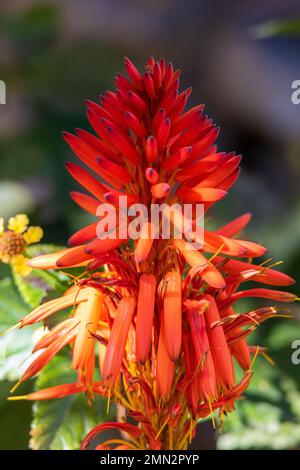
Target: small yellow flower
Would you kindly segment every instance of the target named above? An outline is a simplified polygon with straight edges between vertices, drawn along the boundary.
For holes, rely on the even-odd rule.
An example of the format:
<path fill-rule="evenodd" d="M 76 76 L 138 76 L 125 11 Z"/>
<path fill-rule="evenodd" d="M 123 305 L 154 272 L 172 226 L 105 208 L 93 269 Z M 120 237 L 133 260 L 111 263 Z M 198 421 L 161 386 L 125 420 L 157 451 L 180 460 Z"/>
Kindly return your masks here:
<path fill-rule="evenodd" d="M 39 242 L 43 236 L 43 231 L 41 227 L 36 226 L 28 227 L 29 223 L 29 220 L 26 214 L 19 214 L 9 219 L 7 230 L 5 230 L 3 218 L 0 218 L 0 261 L 7 264 L 10 264 L 14 272 L 23 276 L 27 276 L 33 269 L 25 264 L 28 259 L 25 255 L 27 246 L 31 244 Z"/>
<path fill-rule="evenodd" d="M 8 229 L 17 233 L 22 234 L 27 229 L 29 222 L 29 220 L 26 214 L 19 214 L 14 217 L 9 218 L 8 225 Z"/>
<path fill-rule="evenodd" d="M 28 229 L 23 235 L 24 238 L 27 244 L 27 245 L 39 242 L 42 239 L 43 235 L 43 231 L 41 227 L 37 226 L 32 226 L 28 228 Z"/>
<path fill-rule="evenodd" d="M 21 275 L 21 276 L 25 277 L 30 274 L 32 270 L 26 263 L 27 262 L 29 258 L 27 258 L 23 255 L 21 254 L 16 256 L 15 256 L 11 259 L 10 263 L 14 272 Z"/>

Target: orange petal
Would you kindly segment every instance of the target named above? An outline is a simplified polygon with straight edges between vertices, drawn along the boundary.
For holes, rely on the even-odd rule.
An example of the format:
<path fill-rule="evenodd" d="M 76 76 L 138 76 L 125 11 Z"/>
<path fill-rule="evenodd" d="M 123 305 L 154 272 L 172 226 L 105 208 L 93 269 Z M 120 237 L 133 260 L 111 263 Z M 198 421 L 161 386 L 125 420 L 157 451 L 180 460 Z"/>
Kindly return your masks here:
<path fill-rule="evenodd" d="M 177 197 L 182 200 L 186 202 L 196 202 L 200 203 L 209 202 L 216 202 L 225 197 L 227 192 L 221 189 L 215 188 L 204 188 L 204 187 L 196 189 L 189 188 L 182 186 L 176 191 Z"/>
<path fill-rule="evenodd" d="M 78 263 L 69 267 L 81 266 L 87 264 L 87 262 L 81 260 L 80 255 L 83 251 L 83 247 L 77 247 L 75 248 L 65 249 L 58 252 L 37 256 L 27 261 L 27 265 L 33 268 L 38 269 L 46 269 L 44 270 L 53 269 L 58 269 L 57 261 L 65 255 L 71 258 L 74 256 L 73 262 L 77 258 Z M 79 257 L 76 256 L 79 255 Z"/>
<path fill-rule="evenodd" d="M 194 249 L 186 242 L 182 240 L 174 240 L 173 242 L 174 246 L 178 249 L 185 259 L 188 264 L 192 267 L 197 266 L 203 266 L 203 270 L 201 275 L 205 281 L 211 286 L 218 289 L 223 289 L 226 285 L 224 280 L 222 276 L 212 263 L 210 263 L 208 259 L 198 251 Z"/>
<path fill-rule="evenodd" d="M 160 396 L 166 400 L 168 400 L 171 392 L 175 368 L 174 363 L 171 359 L 167 351 L 164 334 L 164 322 L 161 323 L 160 332 L 158 345 L 157 358 L 157 363 L 156 376 L 158 392 Z"/>
<path fill-rule="evenodd" d="M 26 370 L 19 381 L 22 382 L 36 375 L 54 356 L 74 338 L 76 332 L 74 329 L 70 331 L 65 335 L 57 339 L 42 352 L 30 365 Z"/>
<path fill-rule="evenodd" d="M 215 328 L 211 328 L 212 324 L 220 319 L 219 311 L 214 298 L 209 295 L 204 295 L 202 300 L 206 301 L 208 306 L 204 314 L 206 322 L 209 342 L 215 368 L 217 381 L 218 381 L 222 388 L 229 389 L 234 386 L 235 381 L 232 359 L 225 335 L 222 325 L 216 326 Z"/>
<path fill-rule="evenodd" d="M 209 343 L 203 312 L 200 307 L 188 309 L 188 316 L 191 334 L 195 352 L 195 361 L 194 368 L 199 366 L 200 362 L 205 358 L 203 367 L 199 372 L 199 383 L 200 399 L 213 401 L 217 396 L 216 380 L 215 369 Z"/>
<path fill-rule="evenodd" d="M 247 370 L 250 368 L 251 362 L 251 358 L 248 345 L 246 339 L 241 339 L 241 340 L 229 345 L 231 352 L 235 358 L 242 369 Z M 220 309 L 221 318 L 233 316 L 235 315 L 234 309 L 230 306 Z M 221 301 L 225 301 L 228 297 L 227 291 L 223 291 L 218 298 Z M 240 327 L 233 330 L 233 335 L 239 335 L 240 331 Z"/>
<path fill-rule="evenodd" d="M 244 271 L 252 270 L 261 271 L 261 273 L 252 278 L 252 280 L 266 284 L 274 285 L 279 286 L 285 286 L 290 285 L 295 283 L 294 279 L 286 274 L 276 270 L 272 269 L 265 268 L 262 266 L 257 265 L 237 260 L 226 260 L 222 257 L 218 257 L 214 259 L 214 264 L 218 264 L 227 261 L 222 268 L 222 271 L 231 275 L 237 275 Z"/>
<path fill-rule="evenodd" d="M 142 227 L 138 241 L 136 246 L 135 249 L 134 255 L 136 263 L 140 263 L 145 260 L 148 256 L 152 247 L 154 241 L 153 237 L 156 232 L 156 228 L 155 227 L 152 223 L 148 222 L 146 222 Z"/>
<path fill-rule="evenodd" d="M 80 321 L 78 332 L 76 336 L 73 353 L 72 367 L 84 375 L 92 376 L 92 371 L 86 370 L 90 364 L 93 370 L 93 362 L 88 360 L 91 355 L 94 357 L 94 340 L 93 335 L 95 335 L 97 331 L 99 321 L 102 315 L 104 307 L 104 297 L 102 292 L 90 287 L 85 290 L 87 290 L 87 301 L 79 305 L 76 310 L 76 316 Z"/>
<path fill-rule="evenodd" d="M 86 301 L 88 297 L 86 289 L 77 290 L 69 294 L 45 303 L 41 305 L 20 320 L 20 328 L 26 325 L 28 325 L 36 322 L 43 321 L 51 315 L 59 311 L 64 309 Z"/>
<path fill-rule="evenodd" d="M 156 277 L 152 274 L 142 274 L 139 283 L 139 291 L 137 308 L 136 327 L 136 352 L 137 360 L 141 362 L 145 362 L 149 355 L 151 343 L 154 311 L 155 305 L 156 283 Z"/>
<path fill-rule="evenodd" d="M 74 328 L 79 324 L 79 320 L 73 317 L 65 320 L 58 324 L 49 331 L 49 332 L 42 336 L 40 340 L 36 343 L 34 347 L 33 352 L 43 349 L 47 347 L 54 341 L 58 338 L 64 335 Z"/>
<path fill-rule="evenodd" d="M 152 186 L 151 187 L 151 192 L 153 197 L 156 198 L 162 198 L 166 197 L 169 193 L 170 192 L 170 188 L 169 184 L 165 183 L 158 183 Z"/>
<path fill-rule="evenodd" d="M 166 347 L 171 360 L 176 361 L 180 353 L 182 337 L 182 310 L 181 287 L 181 274 L 177 271 L 171 271 L 166 274 L 164 280 L 165 284 L 164 303 L 163 318 L 164 316 L 164 334 Z"/>
<path fill-rule="evenodd" d="M 132 297 L 124 297 L 119 304 L 112 328 L 106 352 L 103 368 L 103 380 L 105 387 L 112 388 L 120 373 L 127 339 L 129 329 L 135 309 L 136 303 Z"/>
<path fill-rule="evenodd" d="M 56 263 L 57 267 L 61 268 L 66 267 L 74 267 L 85 266 L 89 263 L 92 258 L 92 257 L 85 252 L 85 245 L 81 245 L 83 246 L 74 247 L 67 250 L 58 258 Z"/>
<path fill-rule="evenodd" d="M 297 297 L 295 294 L 287 292 L 269 289 L 261 288 L 256 288 L 250 289 L 244 291 L 240 291 L 235 293 L 230 296 L 221 304 L 221 308 L 226 306 L 231 305 L 238 300 L 242 298 L 263 298 L 273 300 L 277 302 L 291 302 L 295 301 Z"/>
<path fill-rule="evenodd" d="M 61 398 L 70 395 L 84 391 L 84 387 L 77 383 L 71 383 L 67 384 L 63 384 L 39 390 L 30 394 L 22 396 L 9 397 L 8 400 L 21 400 L 21 399 L 33 401 L 40 400 L 45 400 Z"/>

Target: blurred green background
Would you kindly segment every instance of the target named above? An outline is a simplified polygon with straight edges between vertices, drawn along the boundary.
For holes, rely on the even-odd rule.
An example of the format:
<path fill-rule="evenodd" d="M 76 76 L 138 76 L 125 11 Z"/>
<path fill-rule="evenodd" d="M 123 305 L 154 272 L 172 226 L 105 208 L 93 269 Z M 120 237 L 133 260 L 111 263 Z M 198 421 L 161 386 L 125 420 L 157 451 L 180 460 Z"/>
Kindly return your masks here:
<path fill-rule="evenodd" d="M 162 56 L 183 70 L 183 86 L 193 86 L 192 105 L 205 101 L 207 113 L 221 126 L 220 149 L 238 151 L 244 155 L 240 180 L 227 198 L 212 211 L 212 223 L 217 226 L 244 212 L 253 211 L 253 220 L 247 232 L 249 237 L 268 246 L 274 261 L 286 260 L 281 268 L 299 280 L 300 266 L 300 197 L 299 192 L 300 162 L 300 107 L 291 103 L 291 82 L 300 78 L 298 28 L 276 27 L 269 20 L 287 21 L 300 16 L 300 5 L 297 1 L 234 2 L 191 0 L 134 0 L 128 3 L 117 0 L 54 0 L 50 1 L 2 0 L 0 16 L 0 79 L 5 81 L 7 88 L 7 105 L 0 105 L 0 216 L 8 217 L 18 212 L 29 213 L 32 223 L 44 226 L 46 243 L 65 244 L 70 234 L 87 223 L 89 216 L 74 205 L 67 193 L 76 186 L 64 169 L 64 162 L 74 158 L 61 137 L 61 130 L 71 131 L 75 127 L 89 128 L 84 112 L 84 98 L 97 100 L 100 93 L 113 86 L 113 77 L 121 69 L 124 55 L 128 56 L 142 67 L 149 55 Z M 217 436 L 206 422 L 205 437 L 201 437 L 201 428 L 195 446 L 226 449 L 253 448 L 295 449 L 300 447 L 300 365 L 292 365 L 291 358 L 293 340 L 300 339 L 300 312 L 297 304 L 291 306 L 294 320 L 271 320 L 258 330 L 251 342 L 267 346 L 276 364 L 273 368 L 260 357 L 256 360 L 254 381 L 246 395 L 249 400 L 238 403 L 238 413 L 232 414 L 225 422 L 223 432 Z M 28 357 L 28 344 L 26 338 L 15 337 L 14 351 L 3 353 L 5 340 L 1 339 L 0 386 L 0 428 L 0 449 L 26 449 L 32 412 L 30 403 L 5 401 L 12 382 L 17 377 L 20 359 Z M 0 298 L 0 323 L 5 324 L 6 315 L 15 309 L 17 315 L 26 307 L 3 305 Z M 251 308 L 253 303 L 240 304 L 241 309 Z M 7 274 L 1 266 L 1 278 Z M 58 445 L 53 437 L 52 448 Z"/>

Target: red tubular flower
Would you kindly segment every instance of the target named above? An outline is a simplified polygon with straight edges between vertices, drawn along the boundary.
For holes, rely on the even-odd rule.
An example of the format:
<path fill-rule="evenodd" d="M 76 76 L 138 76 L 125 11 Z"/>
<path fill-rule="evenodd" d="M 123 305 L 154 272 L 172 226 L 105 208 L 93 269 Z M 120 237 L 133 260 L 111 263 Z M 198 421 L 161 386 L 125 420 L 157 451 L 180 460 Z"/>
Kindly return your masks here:
<path fill-rule="evenodd" d="M 82 267 L 82 275 L 63 297 L 44 303 L 18 323 L 20 328 L 33 323 L 43 322 L 64 308 L 70 308 L 70 318 L 54 325 L 34 348 L 41 352 L 24 374 L 21 381 L 38 373 L 55 354 L 69 344 L 73 347 L 72 365 L 78 372 L 78 382 L 39 392 L 24 398 L 44 399 L 85 391 L 91 400 L 94 393 L 105 394 L 123 406 L 139 426 L 126 423 L 103 423 L 89 433 L 82 446 L 86 448 L 98 433 L 111 428 L 128 433 L 129 441 L 118 439 L 101 442 L 99 449 L 124 448 L 185 449 L 198 420 L 218 410 L 221 416 L 234 408 L 234 403 L 248 387 L 252 376 L 253 349 L 248 347 L 247 336 L 261 323 L 277 314 L 276 307 L 265 307 L 242 313 L 235 312 L 235 302 L 244 297 L 257 297 L 286 302 L 296 300 L 294 295 L 276 290 L 252 287 L 248 290 L 243 287 L 245 281 L 256 282 L 270 286 L 287 286 L 295 282 L 289 276 L 263 264 L 246 261 L 266 254 L 265 247 L 236 236 L 250 222 L 251 214 L 244 214 L 215 231 L 204 229 L 204 240 L 199 240 L 196 231 L 196 203 L 203 203 L 205 214 L 214 203 L 224 198 L 238 177 L 241 157 L 233 152 L 220 152 L 215 144 L 220 130 L 204 113 L 204 104 L 186 110 L 191 89 L 179 91 L 179 71 L 162 59 L 157 61 L 150 56 L 144 72 L 140 72 L 129 59 L 125 59 L 125 67 L 128 77 L 118 74 L 115 80 L 116 90 L 100 96 L 100 103 L 86 101 L 88 120 L 94 133 L 77 129 L 76 134 L 64 133 L 64 138 L 84 167 L 71 162 L 66 165 L 70 175 L 88 192 L 72 192 L 71 197 L 82 209 L 94 217 L 90 224 L 74 234 L 69 241 L 72 247 L 54 254 L 40 256 L 28 262 L 31 267 L 43 269 Z M 139 239 L 130 235 L 130 230 L 121 233 L 133 217 L 123 213 L 119 203 L 126 195 L 128 205 L 140 203 L 148 209 L 148 219 L 143 220 Z M 163 214 L 177 232 L 184 226 L 188 239 L 162 237 L 162 223 L 154 225 L 149 216 L 152 203 L 165 203 Z M 117 216 L 109 228 L 114 237 L 98 236 L 98 223 L 103 221 L 98 210 L 107 207 L 107 202 L 116 208 L 117 215 L 125 215 L 122 224 Z M 101 384 L 94 379 L 95 342 L 99 343 L 99 366 L 102 378 Z M 238 362 L 244 375 L 238 384 L 234 375 L 233 358 Z M 184 203 L 192 203 L 192 220 L 188 220 L 181 210 Z M 178 208 L 169 214 L 168 207 L 175 204 Z"/>

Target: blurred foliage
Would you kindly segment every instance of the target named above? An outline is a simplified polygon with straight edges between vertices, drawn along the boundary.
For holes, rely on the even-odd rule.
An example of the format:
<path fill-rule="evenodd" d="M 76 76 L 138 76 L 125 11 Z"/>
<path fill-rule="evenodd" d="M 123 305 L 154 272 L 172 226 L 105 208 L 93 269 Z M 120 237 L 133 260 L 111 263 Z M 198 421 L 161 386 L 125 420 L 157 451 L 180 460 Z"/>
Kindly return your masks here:
<path fill-rule="evenodd" d="M 48 239 L 63 244 L 71 232 L 85 223 L 87 215 L 77 211 L 74 203 L 69 200 L 67 190 L 74 185 L 63 168 L 64 161 L 73 157 L 61 136 L 62 129 L 72 131 L 75 126 L 87 127 L 87 120 L 84 116 L 84 100 L 88 98 L 98 100 L 99 91 L 113 86 L 113 78 L 122 60 L 123 52 L 108 44 L 84 37 L 61 40 L 62 26 L 59 10 L 53 5 L 41 5 L 37 4 L 11 15 L 0 12 L 0 35 L 4 39 L 9 53 L 0 60 L 0 75 L 9 85 L 8 95 L 18 101 L 9 107 L 10 98 L 6 107 L 7 119 L 13 119 L 14 125 L 2 132 L 0 122 L 0 214 L 7 217 L 20 210 L 39 214 L 39 222 L 45 227 Z"/>
<path fill-rule="evenodd" d="M 260 363 L 255 365 L 255 372 L 251 386 L 245 394 L 244 399 L 238 402 L 236 406 L 236 412 L 230 414 L 224 422 L 224 428 L 218 439 L 218 449 L 298 449 L 300 445 L 300 406 L 299 377 L 292 378 L 287 372 L 276 367 L 272 367 L 258 359 Z"/>
<path fill-rule="evenodd" d="M 275 36 L 292 37 L 300 37 L 300 18 L 295 19 L 277 20 L 270 20 L 261 24 L 256 26 L 257 27 L 252 28 L 252 34 L 254 38 L 258 39 L 262 39 L 271 37 Z"/>

